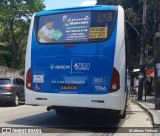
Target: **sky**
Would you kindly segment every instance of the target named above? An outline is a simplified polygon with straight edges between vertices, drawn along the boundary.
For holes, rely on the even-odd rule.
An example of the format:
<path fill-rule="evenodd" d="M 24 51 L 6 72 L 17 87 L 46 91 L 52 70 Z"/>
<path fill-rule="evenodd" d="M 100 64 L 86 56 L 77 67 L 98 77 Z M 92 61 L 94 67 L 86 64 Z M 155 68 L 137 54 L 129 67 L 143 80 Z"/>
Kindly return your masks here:
<path fill-rule="evenodd" d="M 45 0 L 45 4 L 46 8 L 45 7 L 46 10 L 57 9 L 71 7 L 83 6 L 94 5 L 96 4 L 97 0 Z"/>

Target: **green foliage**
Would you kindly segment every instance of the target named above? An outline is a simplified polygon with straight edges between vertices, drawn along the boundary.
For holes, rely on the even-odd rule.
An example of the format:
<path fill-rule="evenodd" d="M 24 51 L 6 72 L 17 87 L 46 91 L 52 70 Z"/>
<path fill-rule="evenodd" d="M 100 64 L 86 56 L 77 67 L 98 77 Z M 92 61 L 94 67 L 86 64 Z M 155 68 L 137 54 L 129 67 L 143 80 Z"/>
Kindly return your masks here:
<path fill-rule="evenodd" d="M 137 22 L 140 22 L 135 11 L 131 8 L 129 8 L 125 10 L 126 19 L 125 17 L 125 19 L 130 21 L 128 22 L 132 22 L 133 24 L 137 24 Z"/>
<path fill-rule="evenodd" d="M 1 0 L 0 3 L 0 50 L 1 48 L 0 55 L 0 65 L 3 65 L 18 69 L 22 68 L 24 67 L 25 49 L 27 41 L 27 37 L 29 28 L 30 20 L 33 13 L 43 10 L 45 8 L 44 4 L 44 0 Z"/>
<path fill-rule="evenodd" d="M 121 4 L 123 0 L 97 0 L 97 5 L 121 5 Z"/>
<path fill-rule="evenodd" d="M 144 0 L 97 0 L 97 5 L 121 5 L 125 10 L 125 16 L 128 21 L 133 23 L 134 24 L 139 24 L 141 20 L 141 16 L 142 12 L 141 12 L 143 1 Z"/>
<path fill-rule="evenodd" d="M 131 59 L 133 63 L 133 69 L 136 69 L 140 68 L 140 64 L 139 63 L 140 59 L 139 56 L 135 56 L 131 58 Z"/>

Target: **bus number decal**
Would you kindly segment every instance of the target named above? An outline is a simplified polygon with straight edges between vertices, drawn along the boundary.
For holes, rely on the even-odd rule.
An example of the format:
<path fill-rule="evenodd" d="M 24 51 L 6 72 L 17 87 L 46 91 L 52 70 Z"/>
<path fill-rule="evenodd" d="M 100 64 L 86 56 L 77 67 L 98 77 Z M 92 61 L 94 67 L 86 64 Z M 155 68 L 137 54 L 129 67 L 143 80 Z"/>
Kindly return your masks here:
<path fill-rule="evenodd" d="M 98 91 L 106 91 L 106 86 L 95 86 L 95 90 Z"/>
<path fill-rule="evenodd" d="M 98 17 L 98 21 L 99 23 L 104 22 L 111 22 L 113 20 L 112 13 L 108 13 L 106 14 L 99 14 Z"/>

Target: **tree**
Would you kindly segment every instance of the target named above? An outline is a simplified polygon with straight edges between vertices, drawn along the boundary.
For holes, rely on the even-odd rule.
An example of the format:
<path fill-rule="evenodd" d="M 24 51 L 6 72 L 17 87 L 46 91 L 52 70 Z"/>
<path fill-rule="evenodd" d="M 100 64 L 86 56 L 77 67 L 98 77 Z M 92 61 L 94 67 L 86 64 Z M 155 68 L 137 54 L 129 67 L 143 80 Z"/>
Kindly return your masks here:
<path fill-rule="evenodd" d="M 11 64 L 8 66 L 11 66 L 13 68 L 19 69 L 24 60 L 24 50 L 27 42 L 27 38 L 29 27 L 31 17 L 33 14 L 34 13 L 43 10 L 45 7 L 43 2 L 45 1 L 43 0 L 1 0 L 0 5 L 0 41 L 2 41 L 0 45 L 2 47 L 8 48 L 9 46 L 9 50 L 11 58 Z"/>

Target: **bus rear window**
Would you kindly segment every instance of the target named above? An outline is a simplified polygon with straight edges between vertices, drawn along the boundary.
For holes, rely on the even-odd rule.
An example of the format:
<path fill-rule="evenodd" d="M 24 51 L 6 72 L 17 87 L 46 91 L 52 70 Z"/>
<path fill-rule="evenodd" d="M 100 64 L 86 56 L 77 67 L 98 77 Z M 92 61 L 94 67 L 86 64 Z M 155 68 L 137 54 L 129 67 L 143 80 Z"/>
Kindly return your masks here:
<path fill-rule="evenodd" d="M 36 19 L 36 33 L 37 39 L 39 43 L 69 43 L 90 42 L 95 41 L 97 42 L 106 40 L 111 34 L 115 24 L 117 16 L 117 11 L 111 10 L 105 11 L 107 10 L 102 10 L 100 11 L 93 11 L 73 12 L 65 13 L 53 14 L 41 16 L 37 16 Z"/>

